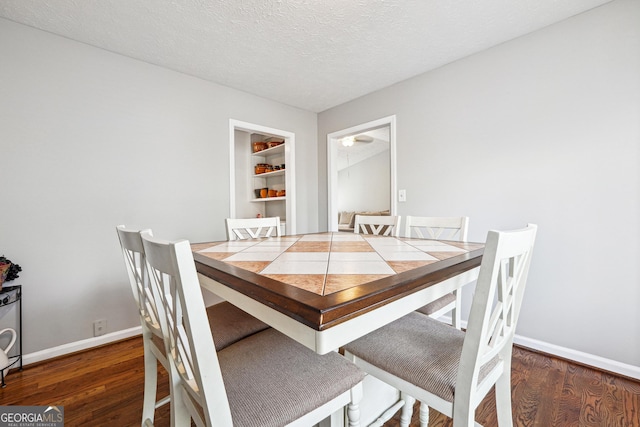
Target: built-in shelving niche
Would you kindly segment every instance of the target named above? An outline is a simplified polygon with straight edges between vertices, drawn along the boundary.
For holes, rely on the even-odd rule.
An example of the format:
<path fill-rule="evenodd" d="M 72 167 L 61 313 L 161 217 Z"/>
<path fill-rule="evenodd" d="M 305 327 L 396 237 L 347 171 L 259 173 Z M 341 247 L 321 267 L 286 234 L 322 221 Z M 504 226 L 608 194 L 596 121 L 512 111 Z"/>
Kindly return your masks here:
<path fill-rule="evenodd" d="M 230 119 L 230 217 L 239 218 L 250 218 L 255 217 L 259 214 L 265 217 L 280 216 L 284 234 L 296 234 L 295 183 L 295 158 L 294 154 L 295 140 L 295 134 L 290 132 Z M 253 153 L 253 143 L 260 141 L 273 141 L 280 140 L 284 144 Z M 268 188 L 278 191 L 285 190 L 285 196 L 257 197 L 255 189 Z M 271 172 L 255 174 L 255 165 L 259 163 L 267 163 L 282 168 Z"/>

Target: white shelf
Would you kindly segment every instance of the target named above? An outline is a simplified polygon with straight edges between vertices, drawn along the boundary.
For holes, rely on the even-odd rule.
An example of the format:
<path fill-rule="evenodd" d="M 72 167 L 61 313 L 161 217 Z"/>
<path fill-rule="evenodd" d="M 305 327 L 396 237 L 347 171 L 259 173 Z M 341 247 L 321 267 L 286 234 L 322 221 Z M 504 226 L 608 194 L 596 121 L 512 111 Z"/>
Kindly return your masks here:
<path fill-rule="evenodd" d="M 258 156 L 263 157 L 271 155 L 279 154 L 284 153 L 285 144 L 284 143 L 275 147 L 269 148 L 256 152 L 252 153 L 252 156 Z"/>
<path fill-rule="evenodd" d="M 286 233 L 295 235 L 296 229 L 295 153 L 295 134 L 287 131 L 230 119 L 231 162 L 230 167 L 232 172 L 230 178 L 230 215 L 239 218 L 253 218 L 258 216 L 287 218 L 286 227 Z M 255 174 L 255 168 L 256 164 L 270 164 L 274 166 L 280 166 L 286 164 L 286 169 L 275 170 L 267 173 Z M 256 198 L 256 191 L 264 188 L 277 191 L 286 191 L 285 195 L 280 197 L 269 197 L 261 198 L 259 190 Z M 284 141 L 275 147 L 265 149 L 257 152 L 253 152 L 254 142 L 275 142 Z"/>
<path fill-rule="evenodd" d="M 269 172 L 266 172 L 259 174 L 252 173 L 253 180 L 258 179 L 261 181 L 254 181 L 254 187 L 266 187 L 270 189 L 274 186 L 279 190 L 286 189 L 286 169 L 280 169 Z M 254 163 L 259 163 L 277 160 L 278 163 L 284 163 L 285 143 L 278 145 L 278 146 L 259 151 L 251 154 L 255 160 Z M 250 202 L 255 203 L 286 201 L 286 196 L 274 197 L 256 198 L 251 199 Z"/>
<path fill-rule="evenodd" d="M 279 197 L 272 197 L 260 198 L 252 199 L 251 202 L 264 202 L 277 201 L 281 201 L 286 200 L 286 196 L 283 196 Z"/>
<path fill-rule="evenodd" d="M 285 169 L 281 169 L 275 171 L 262 173 L 260 174 L 254 174 L 253 178 L 262 178 L 271 177 L 275 176 L 284 175 L 285 171 Z"/>

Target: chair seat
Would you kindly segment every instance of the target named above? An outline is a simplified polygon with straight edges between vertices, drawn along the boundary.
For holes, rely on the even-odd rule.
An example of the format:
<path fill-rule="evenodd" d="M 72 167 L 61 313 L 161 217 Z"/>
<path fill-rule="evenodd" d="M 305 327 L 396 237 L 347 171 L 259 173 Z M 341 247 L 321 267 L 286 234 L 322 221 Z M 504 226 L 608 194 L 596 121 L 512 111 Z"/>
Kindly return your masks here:
<path fill-rule="evenodd" d="M 391 374 L 432 393 L 449 402 L 453 401 L 459 364 L 465 333 L 457 329 L 419 313 L 413 312 L 345 346 L 346 350 L 363 360 Z M 483 380 L 499 360 L 497 356 L 480 371 L 479 381 Z"/>
<path fill-rule="evenodd" d="M 216 350 L 219 351 L 246 337 L 269 328 L 267 324 L 250 315 L 227 301 L 226 301 L 207 307 L 206 311 L 213 337 Z"/>
<path fill-rule="evenodd" d="M 429 316 L 450 304 L 455 303 L 457 297 L 453 293 L 449 293 L 438 299 L 416 310 L 416 311 L 424 314 Z"/>
<path fill-rule="evenodd" d="M 213 336 L 216 351 L 219 351 L 249 336 L 269 328 L 269 326 L 226 301 L 211 306 L 206 309 L 210 328 Z M 163 338 L 154 334 L 152 339 L 156 347 L 161 350 L 161 354 L 165 354 Z"/>
<path fill-rule="evenodd" d="M 270 328 L 239 341 L 217 353 L 231 411 L 234 426 L 279 427 L 291 422 L 349 390 L 364 379 L 365 374 L 354 365 L 335 352 L 324 355 L 319 355 L 275 330 Z"/>

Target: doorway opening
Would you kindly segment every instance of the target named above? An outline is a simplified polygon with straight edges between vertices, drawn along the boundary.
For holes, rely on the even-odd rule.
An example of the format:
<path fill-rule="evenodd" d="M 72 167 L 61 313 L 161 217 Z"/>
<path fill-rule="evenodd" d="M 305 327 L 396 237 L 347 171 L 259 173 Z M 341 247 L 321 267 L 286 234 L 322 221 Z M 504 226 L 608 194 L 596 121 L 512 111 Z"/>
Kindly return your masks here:
<path fill-rule="evenodd" d="M 340 224 L 340 213 L 365 212 L 385 213 L 395 216 L 397 211 L 396 195 L 396 131 L 394 115 L 338 131 L 327 135 L 328 223 L 328 231 L 338 231 L 345 228 L 345 224 Z"/>

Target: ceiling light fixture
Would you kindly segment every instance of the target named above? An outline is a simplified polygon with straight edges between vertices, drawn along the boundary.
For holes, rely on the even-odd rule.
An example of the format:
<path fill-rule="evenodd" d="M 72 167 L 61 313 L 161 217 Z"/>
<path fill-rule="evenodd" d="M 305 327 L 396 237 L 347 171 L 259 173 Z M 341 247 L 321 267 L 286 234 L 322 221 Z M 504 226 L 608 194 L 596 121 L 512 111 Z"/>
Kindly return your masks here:
<path fill-rule="evenodd" d="M 345 147 L 349 147 L 353 146 L 355 139 L 353 136 L 349 136 L 342 139 L 342 145 Z"/>

